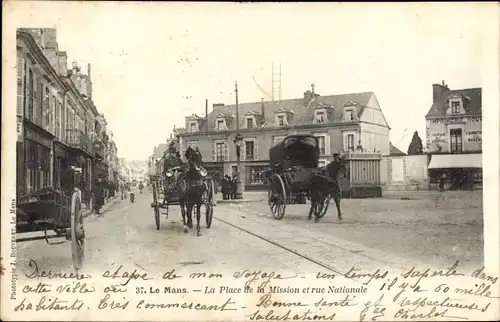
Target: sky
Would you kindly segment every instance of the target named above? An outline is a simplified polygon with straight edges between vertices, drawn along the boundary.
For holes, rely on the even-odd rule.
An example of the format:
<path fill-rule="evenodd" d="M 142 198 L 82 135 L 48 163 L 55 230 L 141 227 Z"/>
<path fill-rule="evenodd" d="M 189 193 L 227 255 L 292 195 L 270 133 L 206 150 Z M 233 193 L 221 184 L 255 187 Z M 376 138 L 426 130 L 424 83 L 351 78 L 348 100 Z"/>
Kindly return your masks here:
<path fill-rule="evenodd" d="M 425 116 L 432 103 L 432 84 L 444 81 L 452 89 L 481 87 L 481 56 L 484 28 L 480 17 L 488 7 L 477 3 L 353 4 L 316 3 L 265 4 L 163 3 L 104 2 L 98 3 L 57 2 L 49 5 L 50 15 L 45 15 L 32 4 L 32 21 L 37 24 L 23 27 L 56 27 L 59 49 L 68 52 L 68 68 L 75 59 L 86 71 L 87 62 L 92 64 L 93 99 L 99 111 L 105 115 L 117 146 L 119 156 L 131 160 L 144 160 L 152 153 L 154 146 L 165 142 L 174 125 L 183 126 L 185 116 L 194 113 L 204 115 L 206 98 L 210 107 L 214 103 L 234 104 L 234 82 L 238 81 L 239 103 L 271 99 L 255 85 L 254 80 L 271 94 L 272 63 L 281 64 L 282 76 L 282 98 L 300 98 L 313 82 L 316 92 L 323 95 L 373 91 L 391 128 L 390 141 L 405 153 L 414 131 L 418 131 L 425 145 Z"/>

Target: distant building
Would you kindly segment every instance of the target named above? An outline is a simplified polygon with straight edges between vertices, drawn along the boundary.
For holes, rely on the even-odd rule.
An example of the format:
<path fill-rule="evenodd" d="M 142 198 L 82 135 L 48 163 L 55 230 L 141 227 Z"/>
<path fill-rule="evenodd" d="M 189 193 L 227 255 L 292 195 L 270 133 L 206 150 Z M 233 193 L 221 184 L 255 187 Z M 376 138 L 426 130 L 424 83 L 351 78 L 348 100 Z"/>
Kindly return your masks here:
<path fill-rule="evenodd" d="M 261 189 L 267 186 L 262 172 L 269 167 L 269 149 L 281 141 L 286 135 L 303 133 L 312 134 L 318 137 L 320 145 L 320 165 L 325 165 L 331 161 L 333 152 L 345 153 L 362 147 L 365 151 L 375 151 L 385 155 L 390 154 L 389 137 L 390 129 L 375 94 L 371 92 L 322 96 L 314 92 L 314 84 L 311 90 L 307 90 L 301 98 L 278 101 L 265 101 L 239 104 L 239 120 L 236 120 L 236 105 L 214 104 L 206 118 L 195 115 L 185 117 L 185 128 L 177 130 L 182 155 L 188 146 L 200 148 L 204 164 L 210 174 L 230 175 L 236 172 L 236 150 L 234 142 L 237 121 L 244 140 L 241 154 L 242 170 L 245 174 L 244 183 L 246 189 Z"/>
<path fill-rule="evenodd" d="M 426 132 L 427 150 L 430 160 L 429 167 L 429 178 L 435 182 L 444 172 L 451 180 L 451 188 L 457 188 L 464 187 L 461 183 L 465 178 L 472 183 L 475 187 L 482 186 L 482 109 L 481 88 L 450 90 L 443 80 L 443 84 L 433 84 L 433 103 L 426 117 Z"/>

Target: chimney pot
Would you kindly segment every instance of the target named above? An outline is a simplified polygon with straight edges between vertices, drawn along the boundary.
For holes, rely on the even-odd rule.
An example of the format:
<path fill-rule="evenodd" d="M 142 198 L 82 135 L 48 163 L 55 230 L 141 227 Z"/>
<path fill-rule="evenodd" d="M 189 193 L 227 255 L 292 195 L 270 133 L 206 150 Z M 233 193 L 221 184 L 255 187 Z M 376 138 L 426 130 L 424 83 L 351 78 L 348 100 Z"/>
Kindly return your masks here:
<path fill-rule="evenodd" d="M 77 68 L 77 61 L 73 61 L 72 64 L 72 68 L 75 69 Z"/>

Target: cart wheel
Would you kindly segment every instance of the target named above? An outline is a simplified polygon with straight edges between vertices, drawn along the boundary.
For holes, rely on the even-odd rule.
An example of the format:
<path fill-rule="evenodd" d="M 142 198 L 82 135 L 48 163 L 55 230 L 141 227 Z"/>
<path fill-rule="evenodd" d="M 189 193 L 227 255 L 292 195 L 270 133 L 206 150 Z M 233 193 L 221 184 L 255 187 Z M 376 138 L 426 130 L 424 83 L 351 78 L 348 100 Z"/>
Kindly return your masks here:
<path fill-rule="evenodd" d="M 214 200 L 214 183 L 212 179 L 205 181 L 206 190 L 205 207 L 206 223 L 206 227 L 207 229 L 211 227 L 212 220 L 213 216 L 213 207 L 215 203 Z"/>
<path fill-rule="evenodd" d="M 84 231 L 83 218 L 81 210 L 81 193 L 78 189 L 78 191 L 73 192 L 71 203 L 71 246 L 72 256 L 74 267 L 76 272 L 80 271 L 83 265 L 84 249 L 84 241 L 85 235 Z"/>
<path fill-rule="evenodd" d="M 155 182 L 153 185 L 153 205 L 155 220 L 156 225 L 156 229 L 159 230 L 160 226 L 160 215 L 158 202 L 157 187 Z"/>
<path fill-rule="evenodd" d="M 315 213 L 315 217 L 318 219 L 324 217 L 329 207 L 331 197 L 332 196 L 328 195 L 320 202 L 316 205 Z"/>
<path fill-rule="evenodd" d="M 284 183 L 281 177 L 274 173 L 268 181 L 268 201 L 271 211 L 273 215 L 276 219 L 280 220 L 284 217 L 285 213 L 286 205 L 286 196 Z"/>

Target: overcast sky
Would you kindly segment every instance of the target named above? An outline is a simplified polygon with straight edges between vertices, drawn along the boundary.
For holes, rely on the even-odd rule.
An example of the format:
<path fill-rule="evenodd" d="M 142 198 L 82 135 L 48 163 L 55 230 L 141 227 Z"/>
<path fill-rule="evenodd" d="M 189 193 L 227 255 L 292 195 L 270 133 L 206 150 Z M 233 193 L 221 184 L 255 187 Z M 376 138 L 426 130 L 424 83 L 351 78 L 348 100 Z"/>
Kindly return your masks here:
<path fill-rule="evenodd" d="M 43 4 L 51 13 L 36 8 L 42 4 L 32 4 L 28 25 L 22 27 L 57 27 L 59 48 L 68 52 L 68 68 L 75 59 L 83 68 L 92 63 L 93 99 L 100 112 L 104 113 L 118 147 L 119 155 L 128 159 L 144 160 L 151 154 L 154 146 L 165 141 L 174 125 L 183 126 L 185 115 L 193 113 L 204 114 L 205 97 L 212 103 L 234 104 L 234 81 L 239 81 L 239 102 L 260 101 L 261 97 L 269 99 L 254 83 L 252 76 L 267 92 L 271 93 L 271 65 L 273 61 L 282 65 L 282 98 L 298 98 L 315 82 L 318 94 L 326 95 L 370 91 L 375 93 L 391 129 L 390 136 L 392 143 L 405 152 L 415 130 L 425 139 L 425 115 L 432 104 L 432 83 L 439 83 L 443 80 L 453 89 L 481 87 L 481 49 L 483 31 L 480 16 L 487 7 L 476 4 L 369 4 L 247 4 L 89 3 L 56 3 Z"/>

